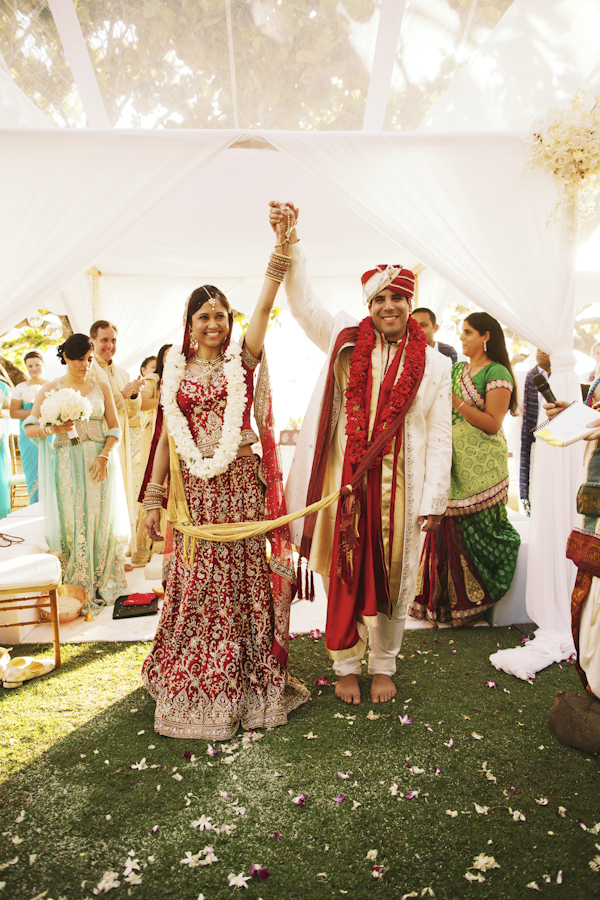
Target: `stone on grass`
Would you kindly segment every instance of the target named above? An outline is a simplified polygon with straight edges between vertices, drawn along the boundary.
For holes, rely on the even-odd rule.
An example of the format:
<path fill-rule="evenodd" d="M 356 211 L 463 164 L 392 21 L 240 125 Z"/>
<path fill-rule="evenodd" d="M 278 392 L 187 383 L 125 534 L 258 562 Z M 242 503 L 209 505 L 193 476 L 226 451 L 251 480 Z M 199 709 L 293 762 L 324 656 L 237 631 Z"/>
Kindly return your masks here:
<path fill-rule="evenodd" d="M 600 753 L 600 702 L 583 692 L 573 692 L 557 691 L 551 708 L 549 712 L 549 725 L 561 743 L 581 750 L 587 753 Z"/>

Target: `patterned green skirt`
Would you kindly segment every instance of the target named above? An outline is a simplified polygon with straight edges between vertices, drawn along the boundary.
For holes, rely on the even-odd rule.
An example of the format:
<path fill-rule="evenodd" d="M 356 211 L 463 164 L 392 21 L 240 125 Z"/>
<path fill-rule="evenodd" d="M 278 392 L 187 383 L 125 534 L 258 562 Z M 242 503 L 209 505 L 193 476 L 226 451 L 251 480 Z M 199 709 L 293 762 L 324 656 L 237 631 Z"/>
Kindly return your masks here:
<path fill-rule="evenodd" d="M 504 503 L 500 503 L 470 515 L 444 517 L 438 530 L 427 534 L 421 557 L 415 600 L 409 609 L 412 617 L 444 622 L 451 621 L 455 627 L 472 623 L 484 612 L 504 596 L 510 587 L 514 575 L 520 543 L 520 536 L 509 521 Z"/>

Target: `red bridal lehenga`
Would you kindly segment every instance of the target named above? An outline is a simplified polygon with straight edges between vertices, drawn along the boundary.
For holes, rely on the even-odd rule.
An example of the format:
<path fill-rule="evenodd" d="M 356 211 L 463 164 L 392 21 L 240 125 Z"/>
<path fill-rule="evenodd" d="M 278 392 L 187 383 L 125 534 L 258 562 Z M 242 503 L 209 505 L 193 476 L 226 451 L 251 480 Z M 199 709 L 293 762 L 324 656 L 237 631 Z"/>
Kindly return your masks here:
<path fill-rule="evenodd" d="M 283 629 L 287 640 L 287 620 L 279 630 L 274 609 L 265 536 L 230 542 L 197 541 L 194 558 L 190 567 L 182 533 L 173 528 L 173 556 L 166 586 L 163 610 L 151 652 L 143 664 L 143 683 L 156 701 L 155 730 L 166 736 L 228 741 L 238 730 L 285 725 L 288 713 L 309 699 L 309 691 L 288 675 L 286 667 L 274 653 L 274 635 Z M 255 455 L 235 458 L 223 474 L 202 480 L 191 474 L 184 459 L 179 458 L 188 510 L 195 525 L 263 520 L 266 490 L 259 476 L 259 459 Z M 188 422 L 195 442 L 205 456 L 212 455 L 220 439 L 228 392 L 222 357 L 203 367 L 202 375 L 186 372 L 176 399 Z M 245 349 L 241 352 L 248 395 L 240 445 L 255 443 L 257 438 L 250 426 L 250 409 L 253 392 L 253 370 L 258 363 Z M 288 652 L 277 653 L 284 661 Z"/>

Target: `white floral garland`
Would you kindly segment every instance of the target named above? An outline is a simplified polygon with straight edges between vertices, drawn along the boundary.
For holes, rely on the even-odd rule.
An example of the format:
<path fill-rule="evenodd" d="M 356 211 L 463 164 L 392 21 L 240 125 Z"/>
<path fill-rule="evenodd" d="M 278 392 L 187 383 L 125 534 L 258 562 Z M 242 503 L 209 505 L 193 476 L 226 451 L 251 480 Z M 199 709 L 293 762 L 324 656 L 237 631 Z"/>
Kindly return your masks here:
<path fill-rule="evenodd" d="M 600 107 L 597 97 L 593 107 L 587 100 L 586 91 L 578 91 L 568 107 L 549 111 L 535 126 L 534 132 L 525 138 L 525 144 L 529 152 L 527 166 L 540 169 L 551 175 L 557 190 L 559 199 L 549 218 L 555 220 L 558 209 L 563 204 L 572 205 L 573 214 L 570 218 L 570 226 L 574 231 L 582 223 L 592 218 L 595 212 L 595 200 L 600 188 Z"/>
<path fill-rule="evenodd" d="M 223 473 L 235 458 L 240 444 L 243 419 L 246 403 L 246 387 L 241 358 L 241 346 L 232 341 L 225 355 L 224 372 L 227 384 L 227 400 L 224 415 L 221 439 L 213 457 L 203 457 L 193 438 L 188 422 L 178 405 L 177 398 L 181 382 L 185 375 L 187 363 L 185 356 L 174 347 L 169 351 L 164 369 L 161 390 L 161 401 L 170 435 L 173 439 L 179 456 L 184 459 L 190 471 L 198 478 L 209 479 Z"/>

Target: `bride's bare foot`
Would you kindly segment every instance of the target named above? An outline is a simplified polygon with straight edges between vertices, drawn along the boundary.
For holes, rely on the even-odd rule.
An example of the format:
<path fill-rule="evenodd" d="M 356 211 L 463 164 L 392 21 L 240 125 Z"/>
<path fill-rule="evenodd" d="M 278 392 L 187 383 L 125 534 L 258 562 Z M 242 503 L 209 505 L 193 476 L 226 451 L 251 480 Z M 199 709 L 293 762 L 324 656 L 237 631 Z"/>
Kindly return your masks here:
<path fill-rule="evenodd" d="M 335 694 L 344 702 L 348 704 L 358 705 L 360 702 L 360 690 L 357 676 L 353 674 L 342 676 L 341 675 L 335 688 Z"/>
<path fill-rule="evenodd" d="M 396 696 L 397 691 L 391 676 L 384 674 L 374 674 L 372 678 L 371 693 L 371 699 L 373 703 L 381 703 L 389 701 Z"/>

